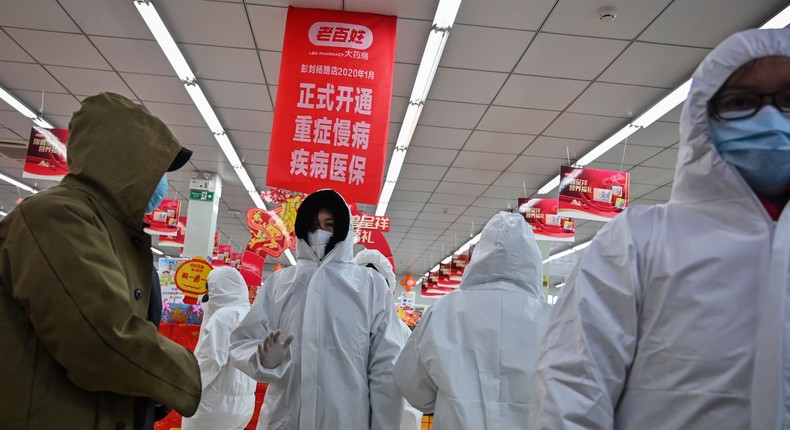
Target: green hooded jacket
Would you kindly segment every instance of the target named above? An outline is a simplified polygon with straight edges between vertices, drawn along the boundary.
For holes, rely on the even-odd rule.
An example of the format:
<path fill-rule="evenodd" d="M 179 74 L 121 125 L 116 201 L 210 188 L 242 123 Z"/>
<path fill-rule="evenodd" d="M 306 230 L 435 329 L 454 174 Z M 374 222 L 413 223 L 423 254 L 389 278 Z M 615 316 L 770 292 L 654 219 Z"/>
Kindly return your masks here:
<path fill-rule="evenodd" d="M 69 124 L 70 134 L 67 150 L 69 173 L 60 184 L 24 200 L 0 222 L 0 418 L 2 429 L 133 429 L 134 396 L 150 398 L 187 416 L 193 415 L 200 401 L 201 385 L 197 362 L 188 350 L 159 335 L 155 326 L 146 319 L 151 291 L 152 259 L 150 238 L 142 229 L 144 210 L 157 185 L 182 148 L 165 124 L 144 108 L 117 94 L 104 93 L 85 99 Z"/>

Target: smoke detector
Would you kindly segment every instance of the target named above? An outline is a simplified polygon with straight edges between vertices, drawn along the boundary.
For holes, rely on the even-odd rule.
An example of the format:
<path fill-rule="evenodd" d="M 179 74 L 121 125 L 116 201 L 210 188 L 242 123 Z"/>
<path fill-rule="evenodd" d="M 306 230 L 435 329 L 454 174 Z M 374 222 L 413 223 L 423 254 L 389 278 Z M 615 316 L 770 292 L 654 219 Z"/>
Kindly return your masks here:
<path fill-rule="evenodd" d="M 598 9 L 597 14 L 601 22 L 610 22 L 616 18 L 617 14 L 615 7 L 610 6 L 606 6 Z"/>

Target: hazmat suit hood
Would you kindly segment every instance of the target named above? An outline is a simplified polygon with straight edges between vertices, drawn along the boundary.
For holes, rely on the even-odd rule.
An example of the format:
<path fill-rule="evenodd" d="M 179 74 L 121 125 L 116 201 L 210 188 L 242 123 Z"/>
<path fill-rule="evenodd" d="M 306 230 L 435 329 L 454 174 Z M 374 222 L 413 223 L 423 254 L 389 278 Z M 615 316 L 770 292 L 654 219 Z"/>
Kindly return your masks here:
<path fill-rule="evenodd" d="M 145 108 L 120 95 L 111 93 L 103 93 L 84 99 L 70 121 L 67 153 L 69 172 L 63 179 L 63 183 L 92 195 L 108 211 L 128 226 L 138 229 L 146 207 L 165 171 L 179 169 L 189 158 L 192 152 L 183 147 L 162 121 L 153 115 Z"/>
<path fill-rule="evenodd" d="M 204 319 L 208 318 L 218 309 L 231 306 L 239 306 L 249 310 L 249 291 L 242 276 L 235 268 L 222 266 L 213 269 L 208 276 L 207 285 L 209 296 L 209 301 L 201 305 L 204 311 Z"/>
<path fill-rule="evenodd" d="M 459 289 L 484 288 L 488 284 L 499 282 L 511 284 L 528 292 L 537 298 L 543 300 L 543 292 L 541 284 L 542 264 L 542 258 L 533 233 L 531 229 L 520 214 L 501 212 L 493 217 L 486 225 L 482 231 L 480 240 L 475 248 L 473 257 L 465 269 Z"/>
<path fill-rule="evenodd" d="M 734 34 L 726 39 L 707 55 L 692 76 L 692 84 L 681 114 L 680 131 L 680 147 L 670 201 L 699 203 L 724 200 L 737 200 L 752 201 L 759 204 L 754 194 L 735 168 L 723 159 L 711 142 L 708 120 L 707 104 L 735 70 L 747 63 L 758 58 L 770 56 L 790 56 L 790 29 L 762 30 L 755 29 Z"/>
<path fill-rule="evenodd" d="M 334 221 L 334 231 L 332 237 L 326 247 L 325 255 L 321 262 L 326 262 L 330 260 L 345 262 L 350 262 L 353 257 L 353 230 L 350 209 L 341 195 L 332 189 L 325 189 L 313 193 L 306 197 L 298 209 L 295 222 L 295 233 L 298 240 L 297 245 L 297 259 L 308 259 L 317 261 L 317 257 L 310 247 L 308 240 L 308 234 L 315 230 L 313 226 L 320 209 L 324 208 L 329 210 L 333 215 Z"/>
<path fill-rule="evenodd" d="M 358 265 L 364 267 L 370 264 L 374 266 L 377 272 L 381 274 L 385 279 L 390 291 L 393 295 L 396 287 L 396 278 L 391 263 L 379 250 L 365 249 L 356 254 L 353 261 Z"/>

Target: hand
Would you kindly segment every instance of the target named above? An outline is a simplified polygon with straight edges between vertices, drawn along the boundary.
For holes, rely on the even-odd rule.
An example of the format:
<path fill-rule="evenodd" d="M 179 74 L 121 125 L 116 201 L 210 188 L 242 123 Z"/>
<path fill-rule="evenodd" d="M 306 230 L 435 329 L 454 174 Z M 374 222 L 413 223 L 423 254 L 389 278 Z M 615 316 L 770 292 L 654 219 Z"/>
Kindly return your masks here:
<path fill-rule="evenodd" d="M 282 344 L 278 340 L 281 333 L 278 329 L 276 331 L 269 333 L 262 343 L 258 347 L 258 352 L 260 363 L 266 368 L 273 369 L 280 365 L 290 354 L 290 345 L 294 338 L 294 334 L 290 334 Z"/>

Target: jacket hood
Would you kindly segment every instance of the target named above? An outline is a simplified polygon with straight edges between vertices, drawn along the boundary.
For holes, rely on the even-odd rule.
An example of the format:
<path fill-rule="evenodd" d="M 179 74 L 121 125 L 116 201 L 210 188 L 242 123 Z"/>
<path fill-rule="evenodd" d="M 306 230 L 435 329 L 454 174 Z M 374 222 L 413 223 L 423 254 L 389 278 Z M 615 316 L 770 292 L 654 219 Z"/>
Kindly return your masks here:
<path fill-rule="evenodd" d="M 209 301 L 201 305 L 207 317 L 218 309 L 225 307 L 238 306 L 248 309 L 250 308 L 249 297 L 249 291 L 245 281 L 239 271 L 232 267 L 222 266 L 214 269 L 210 272 L 207 281 L 208 287 Z"/>
<path fill-rule="evenodd" d="M 117 218 L 131 227 L 138 228 L 141 224 L 146 206 L 160 180 L 171 165 L 178 167 L 186 162 L 190 153 L 182 147 L 164 123 L 145 108 L 120 95 L 111 93 L 103 93 L 84 99 L 70 121 L 67 153 L 69 172 L 62 182 L 93 195 L 100 204 Z"/>
<path fill-rule="evenodd" d="M 307 242 L 308 234 L 313 230 L 313 225 L 320 209 L 325 208 L 332 212 L 334 220 L 334 232 L 326 248 L 324 262 L 334 248 L 339 248 L 332 260 L 346 262 L 351 262 L 353 255 L 353 229 L 350 209 L 341 195 L 332 189 L 324 189 L 313 193 L 306 197 L 298 209 L 295 222 L 295 232 L 297 239 L 297 259 L 309 259 L 316 260 L 317 258 Z"/>
<path fill-rule="evenodd" d="M 373 265 L 377 271 L 385 278 L 391 293 L 394 293 L 396 286 L 396 278 L 391 263 L 379 250 L 365 249 L 356 254 L 353 260 L 357 265 L 365 267 L 369 264 Z"/>
<path fill-rule="evenodd" d="M 482 231 L 480 240 L 474 249 L 474 253 L 464 272 L 459 289 L 467 289 L 478 287 L 485 288 L 486 285 L 501 282 L 516 286 L 526 291 L 535 297 L 543 300 L 543 292 L 541 283 L 542 271 L 542 258 L 533 233 L 531 229 L 520 214 L 501 212 L 493 217 L 486 225 Z"/>
<path fill-rule="evenodd" d="M 737 33 L 727 38 L 707 55 L 693 74 L 691 88 L 682 110 L 680 128 L 680 147 L 670 201 L 679 202 L 702 202 L 720 200 L 755 199 L 754 194 L 734 167 L 722 158 L 711 142 L 708 123 L 707 103 L 734 71 L 743 65 L 758 58 L 770 56 L 790 56 L 790 28 L 776 30 L 749 30 Z"/>

